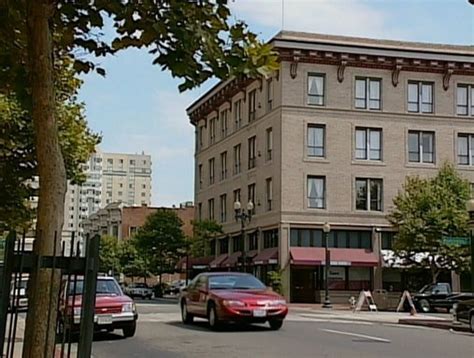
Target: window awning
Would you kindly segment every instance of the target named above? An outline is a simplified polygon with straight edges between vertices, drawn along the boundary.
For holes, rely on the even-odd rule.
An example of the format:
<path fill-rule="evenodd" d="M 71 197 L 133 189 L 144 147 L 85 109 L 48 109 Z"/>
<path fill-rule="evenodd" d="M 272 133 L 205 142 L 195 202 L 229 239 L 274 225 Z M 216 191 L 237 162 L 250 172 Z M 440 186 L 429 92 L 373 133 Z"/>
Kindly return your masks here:
<path fill-rule="evenodd" d="M 278 249 L 279 248 L 276 247 L 272 248 L 268 248 L 261 251 L 253 260 L 254 265 L 258 265 L 277 264 L 278 262 Z"/>
<path fill-rule="evenodd" d="M 232 267 L 238 266 L 242 265 L 238 262 L 240 257 L 242 256 L 242 251 L 237 251 L 239 252 L 235 252 L 228 256 L 228 258 L 220 265 L 223 267 Z M 246 251 L 246 256 L 248 259 L 252 258 L 257 254 L 257 250 L 252 250 L 247 252 Z"/>
<path fill-rule="evenodd" d="M 367 267 L 373 267 L 378 266 L 379 261 L 375 254 L 371 251 L 364 249 L 331 248 L 330 248 L 330 252 L 331 266 L 344 266 Z M 325 248 L 315 247 L 293 247 L 290 249 L 291 257 L 291 264 L 293 265 L 306 266 L 304 265 L 313 266 L 318 266 L 325 265 Z"/>
<path fill-rule="evenodd" d="M 212 268 L 221 267 L 222 263 L 227 259 L 228 255 L 229 254 L 220 254 L 222 255 L 217 256 L 214 260 L 210 262 L 209 266 Z"/>

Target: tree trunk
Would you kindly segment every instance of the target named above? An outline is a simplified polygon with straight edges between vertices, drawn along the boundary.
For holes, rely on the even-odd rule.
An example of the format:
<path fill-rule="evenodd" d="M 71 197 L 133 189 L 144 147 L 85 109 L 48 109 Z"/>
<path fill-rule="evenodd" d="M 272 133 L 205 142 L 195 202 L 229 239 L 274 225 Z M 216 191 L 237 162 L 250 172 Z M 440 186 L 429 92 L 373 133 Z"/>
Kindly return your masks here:
<path fill-rule="evenodd" d="M 437 279 L 440 272 L 438 268 L 436 266 L 436 262 L 435 264 L 434 257 L 430 262 L 430 269 L 432 277 L 432 284 L 436 284 L 437 283 Z"/>
<path fill-rule="evenodd" d="M 66 174 L 64 162 L 59 143 L 57 123 L 55 117 L 55 101 L 54 94 L 52 36 L 49 25 L 54 9 L 54 0 L 27 0 L 28 49 L 30 82 L 32 98 L 32 116 L 34 124 L 39 181 L 39 199 L 37 213 L 36 240 L 34 246 L 35 253 L 39 255 L 52 255 L 60 252 L 62 227 L 64 218 L 64 200 L 66 189 Z M 23 358 L 49 358 L 54 356 L 54 347 L 57 310 L 57 300 L 60 283 L 60 271 L 41 268 L 32 274 L 29 289 L 29 308 L 26 321 L 25 337 L 23 353 Z"/>

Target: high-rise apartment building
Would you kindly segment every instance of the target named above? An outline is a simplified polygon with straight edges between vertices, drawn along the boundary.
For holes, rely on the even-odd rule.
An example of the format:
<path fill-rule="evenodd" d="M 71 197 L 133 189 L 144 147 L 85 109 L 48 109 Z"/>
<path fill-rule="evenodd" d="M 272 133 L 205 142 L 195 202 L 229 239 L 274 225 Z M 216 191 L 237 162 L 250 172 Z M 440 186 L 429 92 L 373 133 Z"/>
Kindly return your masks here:
<path fill-rule="evenodd" d="M 104 206 L 113 202 L 121 202 L 129 206 L 151 205 L 151 155 L 139 154 L 102 153 L 103 165 L 102 179 L 103 183 L 102 202 Z"/>
<path fill-rule="evenodd" d="M 189 107 L 187 112 L 196 130 L 195 171 L 195 202 L 197 219 L 213 218 L 223 224 L 224 234 L 213 243 L 214 261 L 209 264 L 211 269 L 239 269 L 239 258 L 244 250 L 254 273 L 265 281 L 269 270 L 282 269 L 286 297 L 295 302 L 320 302 L 324 287 L 324 223 L 330 223 L 329 241 L 331 260 L 328 283 L 334 296 L 344 302 L 362 289 L 386 288 L 401 289 L 407 282 L 403 272 L 387 263 L 394 232 L 386 217 L 392 207 L 392 200 L 401 188 L 407 175 L 433 176 L 445 161 L 453 162 L 462 176 L 474 183 L 474 47 L 468 46 L 440 45 L 288 32 L 282 32 L 270 41 L 279 54 L 281 68 L 268 79 L 231 79 L 220 82 Z M 244 208 L 253 201 L 252 220 L 247 224 L 245 237 L 240 236 L 241 226 L 233 214 L 236 200 Z"/>
<path fill-rule="evenodd" d="M 84 232 L 82 221 L 111 203 L 122 203 L 126 206 L 149 206 L 151 202 L 151 156 L 143 154 L 105 153 L 98 151 L 84 164 L 86 180 L 82 185 L 68 183 L 68 187 L 65 200 L 65 207 L 63 233 L 62 238 L 68 244 L 73 233 L 81 240 Z"/>

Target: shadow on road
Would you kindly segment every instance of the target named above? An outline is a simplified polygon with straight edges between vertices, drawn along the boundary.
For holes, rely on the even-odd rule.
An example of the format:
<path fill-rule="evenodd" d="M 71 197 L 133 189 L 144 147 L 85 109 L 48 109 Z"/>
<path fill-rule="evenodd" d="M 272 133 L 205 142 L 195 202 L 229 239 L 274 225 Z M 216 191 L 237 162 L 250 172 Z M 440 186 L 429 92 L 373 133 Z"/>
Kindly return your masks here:
<path fill-rule="evenodd" d="M 93 340 L 94 342 L 109 341 L 116 341 L 123 340 L 126 338 L 122 335 L 117 333 L 109 332 L 97 332 L 99 333 L 95 333 L 94 336 Z"/>
<path fill-rule="evenodd" d="M 218 331 L 214 331 L 209 328 L 208 323 L 203 321 L 199 321 L 192 324 L 187 325 L 180 322 L 166 322 L 165 324 L 176 327 L 188 330 L 205 332 L 209 332 L 210 334 L 221 333 L 249 332 L 266 332 L 270 330 L 270 328 L 262 325 L 246 324 L 227 324 L 222 326 Z"/>
<path fill-rule="evenodd" d="M 178 304 L 178 300 L 176 299 L 168 299 L 160 298 L 156 298 L 154 299 L 148 300 L 138 299 L 134 299 L 134 302 L 137 303 L 144 305 L 167 304 L 168 305 L 176 305 Z"/>

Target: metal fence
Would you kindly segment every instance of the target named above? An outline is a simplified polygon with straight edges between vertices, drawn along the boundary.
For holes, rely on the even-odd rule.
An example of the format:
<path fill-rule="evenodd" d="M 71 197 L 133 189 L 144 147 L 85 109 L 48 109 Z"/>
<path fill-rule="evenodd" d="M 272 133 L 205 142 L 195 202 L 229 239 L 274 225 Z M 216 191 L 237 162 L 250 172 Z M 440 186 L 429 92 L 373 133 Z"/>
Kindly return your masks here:
<path fill-rule="evenodd" d="M 0 239 L 0 357 L 12 358 L 24 332 L 24 324 L 20 325 L 19 321 L 24 322 L 28 311 L 28 300 L 29 284 L 31 276 L 38 268 L 49 268 L 51 274 L 49 290 L 50 294 L 48 307 L 54 307 L 53 300 L 57 300 L 58 309 L 56 322 L 47 321 L 48 333 L 53 324 L 55 327 L 55 356 L 68 357 L 75 355 L 80 358 L 90 357 L 94 327 L 94 314 L 96 283 L 99 261 L 99 236 L 86 238 L 86 252 L 81 252 L 82 244 L 72 235 L 69 246 L 62 242 L 61 252 L 54 252 L 52 256 L 39 256 L 33 252 L 33 245 L 34 239 L 27 239 L 25 235 L 19 236 L 13 231 L 4 239 Z M 60 275 L 61 287 L 59 295 L 54 298 L 52 288 L 54 282 L 59 279 L 56 275 Z M 77 295 L 81 297 L 81 305 L 75 302 Z M 54 236 L 54 241 L 57 248 L 58 235 Z"/>

